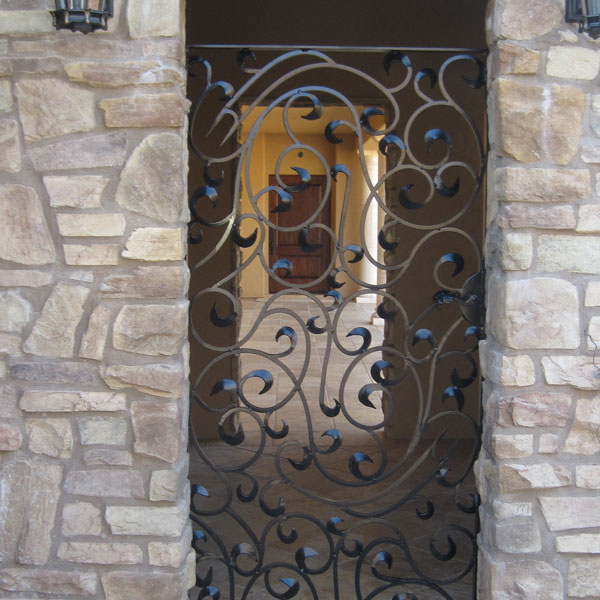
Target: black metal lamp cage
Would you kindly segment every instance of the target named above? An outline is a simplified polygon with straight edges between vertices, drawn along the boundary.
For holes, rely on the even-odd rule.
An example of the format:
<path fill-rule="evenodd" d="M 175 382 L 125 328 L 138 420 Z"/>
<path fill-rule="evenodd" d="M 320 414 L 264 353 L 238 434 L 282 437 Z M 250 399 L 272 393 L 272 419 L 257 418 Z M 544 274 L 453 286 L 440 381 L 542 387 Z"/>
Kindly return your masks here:
<path fill-rule="evenodd" d="M 579 23 L 579 31 L 587 33 L 594 39 L 600 38 L 600 0 L 566 0 L 566 21 Z"/>
<path fill-rule="evenodd" d="M 78 31 L 86 34 L 99 29 L 106 30 L 108 18 L 113 16 L 113 0 L 55 0 L 56 4 L 56 10 L 52 11 L 55 29 L 69 29 L 72 31 Z"/>

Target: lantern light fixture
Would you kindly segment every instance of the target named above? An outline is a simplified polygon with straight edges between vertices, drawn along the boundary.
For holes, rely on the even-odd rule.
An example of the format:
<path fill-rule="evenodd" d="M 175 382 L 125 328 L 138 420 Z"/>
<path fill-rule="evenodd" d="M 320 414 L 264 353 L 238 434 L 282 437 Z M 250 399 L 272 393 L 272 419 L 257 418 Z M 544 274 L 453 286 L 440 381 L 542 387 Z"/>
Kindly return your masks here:
<path fill-rule="evenodd" d="M 51 11 L 56 29 L 69 29 L 74 32 L 78 31 L 86 34 L 99 29 L 106 30 L 108 18 L 113 16 L 113 0 L 55 0 L 57 10 Z"/>
<path fill-rule="evenodd" d="M 594 39 L 600 38 L 600 0 L 566 0 L 566 22 L 572 22 L 579 23 L 579 31 L 587 33 Z"/>

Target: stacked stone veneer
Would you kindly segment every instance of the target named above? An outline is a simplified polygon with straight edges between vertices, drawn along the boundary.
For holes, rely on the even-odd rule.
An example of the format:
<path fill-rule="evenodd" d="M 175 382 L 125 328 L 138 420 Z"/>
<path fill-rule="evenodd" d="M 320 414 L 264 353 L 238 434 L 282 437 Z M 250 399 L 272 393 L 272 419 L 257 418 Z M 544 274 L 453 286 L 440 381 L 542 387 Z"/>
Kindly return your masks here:
<path fill-rule="evenodd" d="M 481 351 L 486 379 L 484 389 L 485 429 L 482 454 L 476 467 L 483 500 L 479 597 L 497 600 L 528 599 L 600 598 L 600 370 L 594 367 L 592 356 L 594 341 L 600 345 L 600 92 L 599 86 L 600 45 L 564 22 L 564 2 L 555 0 L 498 0 L 489 5 L 488 31 L 491 52 L 489 61 L 490 153 L 487 255 L 488 273 L 488 338 Z"/>
<path fill-rule="evenodd" d="M 184 598 L 188 587 L 190 528 L 187 520 L 188 506 L 186 438 L 186 343 L 185 192 L 186 160 L 182 12 L 180 0 L 117 0 L 109 31 L 86 35 L 53 31 L 49 0 L 1 0 L 0 5 L 0 437 L 0 598 L 105 598 L 109 600 L 173 600 Z"/>

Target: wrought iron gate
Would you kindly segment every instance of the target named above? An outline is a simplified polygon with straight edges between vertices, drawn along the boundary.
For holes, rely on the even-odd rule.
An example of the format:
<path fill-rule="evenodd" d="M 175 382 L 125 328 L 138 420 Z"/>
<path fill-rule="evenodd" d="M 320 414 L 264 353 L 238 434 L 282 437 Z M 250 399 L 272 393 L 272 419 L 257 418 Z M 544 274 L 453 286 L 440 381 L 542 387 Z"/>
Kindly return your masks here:
<path fill-rule="evenodd" d="M 474 594 L 478 500 L 471 471 L 480 440 L 480 387 L 476 348 L 483 335 L 482 238 L 485 159 L 485 73 L 481 51 L 434 49 L 221 47 L 190 47 L 189 70 L 197 87 L 190 117 L 191 178 L 190 228 L 192 383 L 192 512 L 198 577 L 190 598 L 257 599 L 267 598 L 355 599 L 473 598 Z M 245 298 L 249 285 L 267 290 L 261 300 Z M 271 295 L 263 284 L 270 279 L 278 284 Z"/>

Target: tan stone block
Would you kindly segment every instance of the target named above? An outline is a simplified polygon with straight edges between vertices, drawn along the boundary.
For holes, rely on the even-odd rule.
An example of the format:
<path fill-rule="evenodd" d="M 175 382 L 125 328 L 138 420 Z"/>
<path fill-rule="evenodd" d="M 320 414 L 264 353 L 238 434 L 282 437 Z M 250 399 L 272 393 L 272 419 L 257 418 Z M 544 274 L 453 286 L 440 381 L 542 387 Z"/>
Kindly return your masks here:
<path fill-rule="evenodd" d="M 540 497 L 540 502 L 544 517 L 551 531 L 558 531 L 570 529 L 583 529 L 587 528 L 600 527 L 600 497 L 598 495 L 589 497 L 575 497 L 571 496 L 563 497 Z"/>
<path fill-rule="evenodd" d="M 587 163 L 596 164 L 600 163 L 600 147 L 597 143 L 593 142 L 585 142 L 582 147 L 581 158 Z"/>
<path fill-rule="evenodd" d="M 590 456 L 595 454 L 600 451 L 600 399 L 596 398 L 583 398 L 577 400 L 575 416 L 572 426 L 565 443 L 564 451 L 570 454 L 585 455 Z"/>
<path fill-rule="evenodd" d="M 52 281 L 52 273 L 33 270 L 0 270 L 0 287 L 9 287 L 13 288 L 18 287 L 43 287 L 49 285 Z"/>
<path fill-rule="evenodd" d="M 0 122 L 0 171 L 14 173 L 21 171 L 22 162 L 21 161 L 21 149 L 20 145 L 18 123 L 12 119 L 2 119 Z"/>
<path fill-rule="evenodd" d="M 531 265 L 533 257 L 533 240 L 532 235 L 527 233 L 505 232 L 502 239 L 501 252 L 501 256 L 502 268 L 506 270 L 527 270 Z"/>
<path fill-rule="evenodd" d="M 23 350 L 29 353 L 42 356 L 69 357 L 73 356 L 75 331 L 83 315 L 83 307 L 89 295 L 89 289 L 81 286 L 73 286 L 60 282 L 54 289 L 44 305 L 41 315 L 35 323 L 31 334 L 23 344 Z"/>
<path fill-rule="evenodd" d="M 0 570 L 0 589 L 17 592 L 40 592 L 46 594 L 54 594 L 87 597 L 95 594 L 97 587 L 97 575 L 93 572 L 83 572 L 75 570 L 65 571 L 41 569 L 12 568 Z"/>
<path fill-rule="evenodd" d="M 569 202 L 583 200 L 591 196 L 590 172 L 586 169 L 529 168 L 517 167 L 496 168 L 495 186 L 503 201 L 518 202 Z"/>
<path fill-rule="evenodd" d="M 144 56 L 154 56 L 162 58 L 170 58 L 180 60 L 183 58 L 185 54 L 183 45 L 180 39 L 151 39 L 149 40 L 142 40 L 142 52 Z"/>
<path fill-rule="evenodd" d="M 596 464 L 590 464 L 586 465 L 576 465 L 576 486 L 581 488 L 590 489 L 600 489 L 600 465 Z"/>
<path fill-rule="evenodd" d="M 551 229 L 574 229 L 576 224 L 575 214 L 572 206 L 533 206 L 526 204 L 510 204 L 505 207 L 502 222 L 515 229 L 522 228 Z"/>
<path fill-rule="evenodd" d="M 182 237 L 182 230 L 177 229 L 153 228 L 138 228 L 132 232 L 126 244 L 126 249 L 122 252 L 122 256 L 129 259 L 149 261 L 178 261 L 183 259 L 185 252 Z"/>
<path fill-rule="evenodd" d="M 480 595 L 484 598 L 489 592 L 489 598 L 495 600 L 563 600 L 563 581 L 560 572 L 547 562 L 535 560 L 526 560 L 520 559 L 511 563 L 503 559 L 500 563 L 492 563 L 490 580 Z"/>
<path fill-rule="evenodd" d="M 111 313 L 108 308 L 99 305 L 95 308 L 90 317 L 88 327 L 82 339 L 79 354 L 80 357 L 95 360 L 102 360 L 110 323 Z"/>
<path fill-rule="evenodd" d="M 95 128 L 95 102 L 94 95 L 90 92 L 57 79 L 40 79 L 24 79 L 16 82 L 15 89 L 20 117 L 26 141 L 30 142 L 71 133 L 87 132 Z"/>
<path fill-rule="evenodd" d="M 502 551 L 516 554 L 533 553 L 541 551 L 542 546 L 539 529 L 535 522 L 531 520 L 524 520 L 520 519 L 514 522 L 498 523 L 494 529 L 494 538 L 495 546 Z"/>
<path fill-rule="evenodd" d="M 10 291 L 0 292 L 0 331 L 5 332 L 20 332 L 29 322 L 31 311 L 31 307 L 29 303 L 21 297 L 20 293 Z"/>
<path fill-rule="evenodd" d="M 108 412 L 126 410 L 126 399 L 125 394 L 110 392 L 67 391 L 63 392 L 34 390 L 26 390 L 21 397 L 20 404 L 21 410 L 28 412 L 64 412 L 83 411 L 88 412 L 93 411 Z"/>
<path fill-rule="evenodd" d="M 133 388 L 141 392 L 168 398 L 181 398 L 183 391 L 183 375 L 180 369 L 176 366 L 164 364 L 139 365 L 138 366 L 122 365 L 109 366 L 101 369 L 101 375 L 107 385 L 113 389 Z"/>
<path fill-rule="evenodd" d="M 600 558 L 575 558 L 569 562 L 568 579 L 568 592 L 570 596 L 581 598 L 592 598 L 600 595 L 600 578 L 598 575 L 600 568 Z"/>
<path fill-rule="evenodd" d="M 178 266 L 161 267 L 157 266 L 137 267 L 134 272 L 120 275 L 114 274 L 107 277 L 100 286 L 100 291 L 105 298 L 140 298 L 144 299 L 159 298 L 176 298 L 183 295 L 185 279 L 183 269 Z"/>
<path fill-rule="evenodd" d="M 141 548 L 135 544 L 117 543 L 77 542 L 62 542 L 59 547 L 57 555 L 59 559 L 69 562 L 96 564 L 141 564 L 144 556 Z"/>
<path fill-rule="evenodd" d="M 19 185 L 2 185 L 0 189 L 0 221 L 3 225 L 3 234 L 0 238 L 0 259 L 28 265 L 41 265 L 55 262 L 56 256 L 54 247 L 40 201 L 34 189 Z"/>
<path fill-rule="evenodd" d="M 44 176 L 43 180 L 50 198 L 50 206 L 55 207 L 90 208 L 96 208 L 100 207 L 100 199 L 103 191 L 109 180 L 107 177 L 90 175 L 86 176 Z"/>
<path fill-rule="evenodd" d="M 540 60 L 540 52 L 521 46 L 507 42 L 499 42 L 497 46 L 499 70 L 501 74 L 535 74 L 538 72 Z"/>
<path fill-rule="evenodd" d="M 111 237 L 120 236 L 124 234 L 126 223 L 124 216 L 119 213 L 93 213 L 89 214 L 58 214 L 57 217 L 59 232 L 62 236 L 69 237 Z"/>
<path fill-rule="evenodd" d="M 545 119 L 544 132 L 547 139 L 546 144 L 546 157 L 559 165 L 568 165 L 578 152 L 580 138 L 582 134 L 582 123 L 585 107 L 585 93 L 580 89 L 568 86 L 552 85 L 550 92 L 550 105 Z"/>
<path fill-rule="evenodd" d="M 492 438 L 492 442 L 495 456 L 499 459 L 505 459 L 531 456 L 533 452 L 533 435 L 522 435 L 500 434 L 495 434 Z"/>
<path fill-rule="evenodd" d="M 540 435 L 539 440 L 538 449 L 538 453 L 543 454 L 554 454 L 558 453 L 559 449 L 559 441 L 560 439 L 557 435 L 545 433 Z"/>
<path fill-rule="evenodd" d="M 517 464 L 507 464 L 499 466 L 499 488 L 502 493 L 526 489 L 543 489 L 550 488 L 565 487 L 571 484 L 572 480 L 571 474 L 569 470 L 560 466 L 555 466 L 547 463 L 525 465 Z"/>
<path fill-rule="evenodd" d="M 180 477 L 178 471 L 168 470 L 162 470 L 158 471 L 153 471 L 151 475 L 150 484 L 149 497 L 151 501 L 176 501 L 179 496 L 179 489 Z"/>
<path fill-rule="evenodd" d="M 591 282 L 587 284 L 585 298 L 585 307 L 593 307 L 600 306 L 600 282 Z"/>
<path fill-rule="evenodd" d="M 531 502 L 504 502 L 497 500 L 493 502 L 493 509 L 495 517 L 499 520 L 510 519 L 514 519 L 518 517 L 531 517 L 533 513 L 533 506 Z"/>
<path fill-rule="evenodd" d="M 20 449 L 22 444 L 22 436 L 20 428 L 14 424 L 4 422 L 0 422 L 0 451 L 5 452 L 12 452 Z"/>
<path fill-rule="evenodd" d="M 136 535 L 168 537 L 180 537 L 188 518 L 188 512 L 186 503 L 182 503 L 176 506 L 160 507 L 110 506 L 106 507 L 105 518 L 113 535 Z"/>
<path fill-rule="evenodd" d="M 600 233 L 600 207 L 592 204 L 588 204 L 579 206 L 578 217 L 578 221 L 576 231 L 584 233 Z"/>
<path fill-rule="evenodd" d="M 13 110 L 13 101 L 11 85 L 10 81 L 0 81 L 0 112 L 7 112 Z"/>
<path fill-rule="evenodd" d="M 184 99 L 180 94 L 167 93 L 165 94 L 146 94 L 129 97 L 102 100 L 99 104 L 100 109 L 105 111 L 105 126 L 110 127 L 180 127 L 184 125 Z"/>
<path fill-rule="evenodd" d="M 0 35 L 17 35 L 30 34 L 49 33 L 53 31 L 52 18 L 47 10 L 4 10 L 0 12 Z"/>
<path fill-rule="evenodd" d="M 559 536 L 556 537 L 556 552 L 580 553 L 595 554 L 600 554 L 600 534 L 575 534 L 577 535 Z"/>
<path fill-rule="evenodd" d="M 127 146 L 127 136 L 125 132 L 117 132 L 104 135 L 80 137 L 30 149 L 28 153 L 36 170 L 38 171 L 95 168 L 119 166 L 124 162 Z"/>
<path fill-rule="evenodd" d="M 180 3 L 176 0 L 131 0 L 128 4 L 127 17 L 130 36 L 133 38 L 160 37 L 173 37 L 181 35 L 180 8 Z"/>
<path fill-rule="evenodd" d="M 80 496 L 126 498 L 144 498 L 145 494 L 143 480 L 139 472 L 128 470 L 97 470 L 88 471 L 72 471 L 68 473 L 64 485 L 65 493 Z"/>
<path fill-rule="evenodd" d="M 509 405 L 511 417 L 515 425 L 522 427 L 564 427 L 569 420 L 571 411 L 571 399 L 569 395 L 557 393 L 536 392 L 532 392 L 527 394 L 520 394 L 512 398 Z"/>
<path fill-rule="evenodd" d="M 41 454 L 56 458 L 70 458 L 73 444 L 73 439 L 71 429 L 71 424 L 69 419 L 26 419 L 24 423 L 26 431 L 28 448 L 32 453 Z"/>
<path fill-rule="evenodd" d="M 90 417 L 77 419 L 77 423 L 81 445 L 97 445 L 122 446 L 126 444 L 127 430 L 127 419 L 119 417 Z"/>
<path fill-rule="evenodd" d="M 162 133 L 147 136 L 133 151 L 121 176 L 115 199 L 118 204 L 127 209 L 166 223 L 174 223 L 181 219 L 184 203 L 185 192 L 184 181 L 183 146 L 181 137 L 172 133 Z"/>
<path fill-rule="evenodd" d="M 116 349 L 147 355 L 172 355 L 178 352 L 187 332 L 187 323 L 188 317 L 187 307 L 183 306 L 155 305 L 124 305 L 118 314 L 113 327 L 113 344 Z"/>
<path fill-rule="evenodd" d="M 600 274 L 600 262 L 595 259 L 600 251 L 600 237 L 560 235 L 541 235 L 538 240 L 538 267 L 540 271 L 549 272 L 567 271 L 576 273 L 595 274 Z"/>
<path fill-rule="evenodd" d="M 103 449 L 86 450 L 83 455 L 83 463 L 87 466 L 101 466 L 105 465 L 112 466 L 132 466 L 133 462 L 132 453 L 123 450 Z"/>
<path fill-rule="evenodd" d="M 600 51 L 577 46 L 551 46 L 548 51 L 548 57 L 546 69 L 547 75 L 555 77 L 584 80 L 593 80 L 597 76 L 600 69 Z"/>
<path fill-rule="evenodd" d="M 600 389 L 600 379 L 596 375 L 597 371 L 590 358 L 586 357 L 566 356 L 552 356 L 542 358 L 542 366 L 547 383 L 551 385 L 567 385 L 584 390 L 593 390 Z"/>
<path fill-rule="evenodd" d="M 72 63 L 65 65 L 65 69 L 71 81 L 86 83 L 94 87 L 121 87 L 130 85 L 141 86 L 161 86 L 180 85 L 183 81 L 182 73 L 174 68 L 165 66 L 157 60 L 144 60 L 146 61 L 103 63 L 100 69 L 97 62 L 84 62 Z"/>
<path fill-rule="evenodd" d="M 494 382 L 504 386 L 515 386 L 520 387 L 529 386 L 535 384 L 535 370 L 531 358 L 527 355 L 508 356 L 495 352 L 485 352 L 485 354 L 480 347 L 480 355 L 482 358 L 482 373 Z"/>
<path fill-rule="evenodd" d="M 100 535 L 102 531 L 102 517 L 99 509 L 90 503 L 81 502 L 70 504 L 65 504 L 62 516 L 62 532 L 65 537 L 84 535 Z"/>
<path fill-rule="evenodd" d="M 65 261 L 67 265 L 89 266 L 98 265 L 116 265 L 120 262 L 118 254 L 119 248 L 117 244 L 97 244 L 91 245 L 65 244 L 63 248 L 65 256 Z"/>
<path fill-rule="evenodd" d="M 161 404 L 139 401 L 133 401 L 131 407 L 131 414 L 135 439 L 134 444 L 134 452 L 158 458 L 167 462 L 173 463 L 179 458 L 183 444 L 181 413 L 177 404 L 173 403 Z"/>
<path fill-rule="evenodd" d="M 493 30 L 499 38 L 518 40 L 530 40 L 550 32 L 561 24 L 564 16 L 557 3 L 552 0 L 530 0 L 526 5 L 516 0 L 499 0 L 494 4 L 493 19 Z"/>
<path fill-rule="evenodd" d="M 148 542 L 149 563 L 152 565 L 175 568 L 179 568 L 186 555 L 188 548 L 183 548 L 181 543 Z"/>
<path fill-rule="evenodd" d="M 0 354 L 21 354 L 21 339 L 18 335 L 6 334 L 2 333 L 0 336 Z"/>

